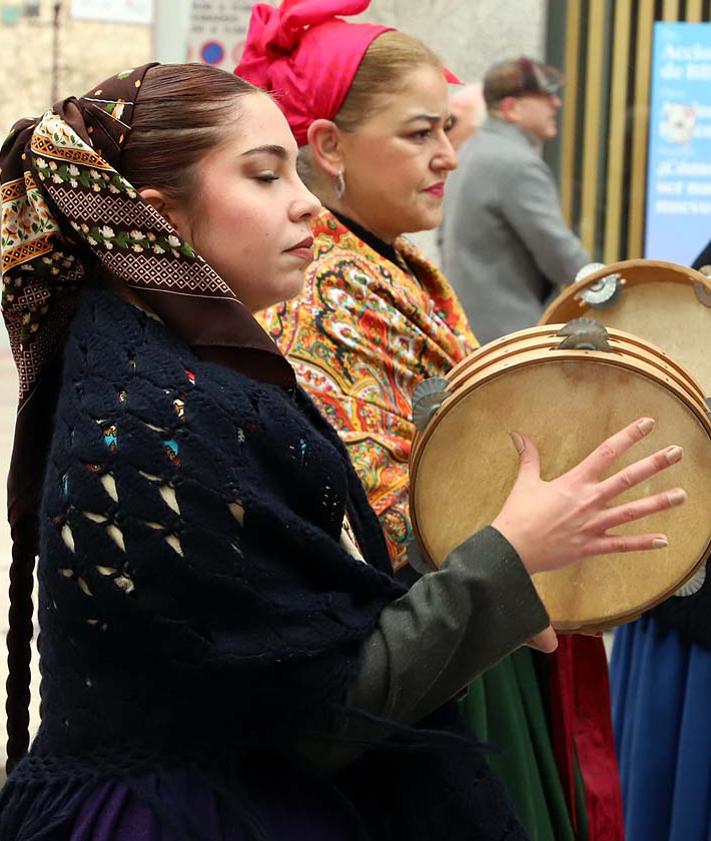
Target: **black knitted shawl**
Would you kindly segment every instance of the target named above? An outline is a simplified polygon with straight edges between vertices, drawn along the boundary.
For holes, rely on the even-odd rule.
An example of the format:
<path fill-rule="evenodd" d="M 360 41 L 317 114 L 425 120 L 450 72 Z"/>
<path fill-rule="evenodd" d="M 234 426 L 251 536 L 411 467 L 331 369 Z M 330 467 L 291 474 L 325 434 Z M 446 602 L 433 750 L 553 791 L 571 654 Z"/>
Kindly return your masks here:
<path fill-rule="evenodd" d="M 300 390 L 259 383 L 223 366 L 202 362 L 161 324 L 107 291 L 88 288 L 64 350 L 64 372 L 44 486 L 39 564 L 43 721 L 29 756 L 15 768 L 0 800 L 0 841 L 63 839 L 72 816 L 66 807 L 103 778 L 179 766 L 200 768 L 248 823 L 249 804 L 239 800 L 240 758 L 251 751 L 276 751 L 297 765 L 296 742 L 337 732 L 347 688 L 359 669 L 362 644 L 374 630 L 382 607 L 403 593 L 392 578 L 382 532 L 338 438 Z M 490 777 L 479 749 L 463 738 L 435 742 L 429 729 L 458 727 L 446 707 L 423 729 L 390 737 L 337 777 L 323 782 L 324 794 L 353 812 L 354 833 L 365 839 L 518 839 L 524 836 L 498 783 Z M 339 541 L 346 513 L 367 563 L 350 555 Z"/>

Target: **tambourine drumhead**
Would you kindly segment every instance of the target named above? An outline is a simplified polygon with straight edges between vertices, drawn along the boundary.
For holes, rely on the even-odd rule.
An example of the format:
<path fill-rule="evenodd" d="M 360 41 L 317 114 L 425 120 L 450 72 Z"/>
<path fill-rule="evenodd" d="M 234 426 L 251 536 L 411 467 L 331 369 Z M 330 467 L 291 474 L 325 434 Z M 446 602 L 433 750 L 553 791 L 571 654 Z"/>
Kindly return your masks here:
<path fill-rule="evenodd" d="M 608 265 L 567 288 L 546 310 L 540 320 L 540 324 L 561 323 L 584 316 L 593 318 L 606 326 L 634 334 L 660 347 L 698 379 L 706 396 L 711 396 L 711 310 L 697 295 L 695 284 L 711 298 L 711 281 L 700 272 L 672 263 L 648 260 L 630 260 Z M 619 274 L 624 285 L 618 295 L 607 305 L 593 308 L 581 298 L 581 294 L 606 276 Z"/>
<path fill-rule="evenodd" d="M 665 532 L 671 541 L 668 549 L 615 555 L 583 561 L 562 571 L 535 576 L 534 581 L 556 628 L 563 631 L 597 630 L 631 620 L 677 590 L 698 568 L 711 547 L 711 482 L 711 426 L 697 395 L 660 374 L 654 367 L 617 354 L 585 351 L 561 351 L 548 348 L 502 358 L 470 377 L 459 383 L 415 442 L 411 464 L 410 508 L 414 527 L 424 551 L 437 566 L 462 541 L 495 518 L 514 483 L 519 463 L 508 433 L 518 431 L 526 434 L 539 446 L 543 479 L 551 479 L 569 470 L 604 439 L 642 415 L 656 418 L 656 431 L 626 454 L 614 469 L 637 460 L 667 444 L 678 443 L 686 450 L 682 462 L 619 498 L 619 502 L 680 485 L 690 496 L 686 504 L 614 531 L 620 533 Z"/>

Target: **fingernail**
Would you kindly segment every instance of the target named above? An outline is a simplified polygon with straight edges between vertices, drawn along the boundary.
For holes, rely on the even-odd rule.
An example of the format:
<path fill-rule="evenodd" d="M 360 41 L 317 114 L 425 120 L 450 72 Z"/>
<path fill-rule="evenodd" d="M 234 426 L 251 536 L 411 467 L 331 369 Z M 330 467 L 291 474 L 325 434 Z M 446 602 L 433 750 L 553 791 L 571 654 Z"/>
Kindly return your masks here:
<path fill-rule="evenodd" d="M 660 549 L 664 548 L 668 546 L 668 540 L 665 538 L 657 538 L 652 541 L 652 546 L 656 549 Z"/>
<path fill-rule="evenodd" d="M 525 446 L 523 440 L 520 435 L 516 432 L 511 432 L 510 436 L 514 446 L 519 456 L 524 452 Z"/>
<path fill-rule="evenodd" d="M 670 505 L 675 506 L 679 505 L 686 501 L 687 497 L 686 492 L 681 489 L 674 489 L 668 493 L 667 497 Z"/>
<path fill-rule="evenodd" d="M 666 452 L 666 458 L 669 464 L 673 464 L 681 460 L 683 453 L 683 449 L 679 446 L 671 446 Z"/>
<path fill-rule="evenodd" d="M 655 420 L 651 418 L 643 418 L 637 424 L 639 429 L 642 433 L 646 435 L 654 428 L 655 424 Z"/>

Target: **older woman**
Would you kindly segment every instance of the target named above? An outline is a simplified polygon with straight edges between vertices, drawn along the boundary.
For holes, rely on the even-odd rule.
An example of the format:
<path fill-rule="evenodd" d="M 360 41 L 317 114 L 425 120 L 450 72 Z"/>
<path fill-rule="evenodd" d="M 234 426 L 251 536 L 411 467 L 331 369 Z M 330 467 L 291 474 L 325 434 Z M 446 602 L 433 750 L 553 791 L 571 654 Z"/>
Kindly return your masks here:
<path fill-rule="evenodd" d="M 453 78 L 424 43 L 385 27 L 347 23 L 333 16 L 364 11 L 369 2 L 294 2 L 276 8 L 256 5 L 244 54 L 236 73 L 275 93 L 300 147 L 299 162 L 304 179 L 326 207 L 313 222 L 315 260 L 307 272 L 304 295 L 263 315 L 263 323 L 293 364 L 302 383 L 340 434 L 385 530 L 394 566 L 406 574 L 414 553 L 408 509 L 408 457 L 414 432 L 410 403 L 414 386 L 426 377 L 442 374 L 477 345 L 459 303 L 446 278 L 400 235 L 438 226 L 446 180 L 457 161 L 447 136 L 450 120 L 446 83 Z M 621 838 L 621 805 L 609 714 L 606 659 L 600 640 L 590 638 L 566 638 L 551 663 L 537 662 L 530 651 L 522 649 L 471 686 L 464 705 L 479 735 L 502 748 L 490 761 L 505 781 L 533 838 L 561 838 Z M 552 734 L 547 734 L 547 714 L 552 718 Z"/>

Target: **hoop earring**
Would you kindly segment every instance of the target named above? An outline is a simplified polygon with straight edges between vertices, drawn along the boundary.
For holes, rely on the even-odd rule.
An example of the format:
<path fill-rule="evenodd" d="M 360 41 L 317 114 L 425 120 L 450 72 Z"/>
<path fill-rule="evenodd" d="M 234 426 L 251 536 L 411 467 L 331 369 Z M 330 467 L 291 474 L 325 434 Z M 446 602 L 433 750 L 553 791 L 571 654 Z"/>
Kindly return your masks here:
<path fill-rule="evenodd" d="M 341 170 L 337 175 L 335 181 L 335 194 L 337 199 L 340 200 L 343 196 L 345 192 L 345 183 L 344 174 Z"/>

